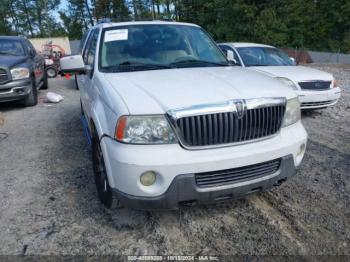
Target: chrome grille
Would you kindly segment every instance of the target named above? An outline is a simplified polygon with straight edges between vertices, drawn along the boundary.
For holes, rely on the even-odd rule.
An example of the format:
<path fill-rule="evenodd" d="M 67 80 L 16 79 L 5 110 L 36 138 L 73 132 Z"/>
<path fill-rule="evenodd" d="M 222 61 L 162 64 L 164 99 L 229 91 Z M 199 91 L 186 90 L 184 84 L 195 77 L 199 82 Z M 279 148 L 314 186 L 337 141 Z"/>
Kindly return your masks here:
<path fill-rule="evenodd" d="M 285 110 L 285 104 L 277 104 L 268 106 L 253 108 L 248 107 L 242 117 L 238 117 L 236 113 L 232 112 L 224 112 L 183 117 L 176 120 L 175 125 L 180 140 L 185 146 L 192 147 L 209 146 L 222 145 L 252 140 L 270 136 L 276 134 L 281 127 Z"/>
<path fill-rule="evenodd" d="M 5 82 L 9 80 L 7 72 L 5 69 L 1 69 L 0 67 L 0 84 Z"/>
<path fill-rule="evenodd" d="M 301 89 L 312 90 L 325 90 L 330 88 L 331 86 L 331 81 L 309 81 L 305 82 L 299 82 L 299 87 L 300 85 Z"/>
<path fill-rule="evenodd" d="M 279 170 L 281 162 L 281 159 L 273 160 L 261 163 L 248 166 L 241 167 L 230 169 L 209 172 L 199 173 L 195 174 L 195 178 L 196 184 L 200 187 L 204 187 L 204 188 L 208 187 L 219 186 L 237 183 L 247 181 L 273 174 Z"/>

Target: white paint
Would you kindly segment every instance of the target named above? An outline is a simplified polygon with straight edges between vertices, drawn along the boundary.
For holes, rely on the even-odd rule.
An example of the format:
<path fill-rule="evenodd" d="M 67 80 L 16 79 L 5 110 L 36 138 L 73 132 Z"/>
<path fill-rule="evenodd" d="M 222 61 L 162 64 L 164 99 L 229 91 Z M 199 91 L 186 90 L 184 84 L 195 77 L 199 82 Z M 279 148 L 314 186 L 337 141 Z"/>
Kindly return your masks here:
<path fill-rule="evenodd" d="M 180 174 L 187 174 L 234 168 L 263 162 L 289 155 L 293 156 L 295 166 L 299 166 L 304 155 L 297 155 L 301 145 L 306 143 L 307 135 L 301 121 L 281 129 L 275 136 L 261 141 L 226 147 L 203 150 L 186 150 L 178 144 L 150 145 L 130 145 L 117 142 L 110 138 L 115 136 L 115 129 L 119 118 L 124 115 L 165 115 L 168 110 L 197 105 L 208 104 L 227 101 L 233 99 L 240 99 L 282 97 L 289 99 L 297 97 L 295 92 L 280 82 L 262 73 L 235 66 L 229 67 L 210 67 L 169 69 L 129 72 L 107 73 L 100 71 L 98 65 L 100 51 L 98 40 L 93 75 L 78 75 L 79 89 L 85 117 L 94 122 L 98 134 L 101 139 L 101 147 L 103 154 L 109 183 L 112 188 L 133 196 L 155 197 L 164 194 L 173 180 Z M 147 171 L 155 171 L 157 175 L 157 181 L 153 186 L 147 187 L 142 186 L 140 182 L 140 175 Z M 185 24 L 158 22 L 138 22 L 127 24 L 152 24 L 161 26 L 164 24 L 194 26 Z M 214 191 L 238 186 L 236 185 L 227 185 L 220 187 L 213 187 L 202 191 Z M 118 37 L 107 36 L 107 40 L 116 39 L 125 39 L 126 35 L 121 33 Z M 109 24 L 98 25 L 104 28 L 124 25 L 124 24 Z"/>
<path fill-rule="evenodd" d="M 282 77 L 290 79 L 293 82 L 297 89 L 296 92 L 298 94 L 300 102 L 303 103 L 318 102 L 335 101 L 327 105 L 330 106 L 336 104 L 341 95 L 341 90 L 338 86 L 334 86 L 333 82 L 334 78 L 332 74 L 319 70 L 303 66 L 259 66 L 255 67 L 245 67 L 247 68 L 264 74 L 273 78 L 278 77 Z M 332 82 L 330 89 L 324 90 L 309 90 L 301 89 L 299 82 L 303 82 L 306 81 L 328 81 Z M 254 43 L 239 43 L 224 43 L 235 49 L 241 47 L 263 47 L 276 48 L 272 46 Z M 320 106 L 314 105 L 316 106 L 302 106 L 301 109 L 315 109 L 325 107 L 324 105 Z M 236 51 L 240 59 L 243 63 L 243 61 L 236 49 Z M 242 63 L 243 67 L 246 66 Z"/>

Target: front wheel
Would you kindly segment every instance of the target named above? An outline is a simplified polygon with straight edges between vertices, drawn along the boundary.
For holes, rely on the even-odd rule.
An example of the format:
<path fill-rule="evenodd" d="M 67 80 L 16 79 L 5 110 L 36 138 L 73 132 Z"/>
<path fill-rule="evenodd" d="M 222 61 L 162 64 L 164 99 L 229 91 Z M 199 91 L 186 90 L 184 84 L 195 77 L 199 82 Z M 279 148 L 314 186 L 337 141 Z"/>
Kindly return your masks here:
<path fill-rule="evenodd" d="M 75 81 L 74 79 L 75 83 L 75 89 L 78 90 L 79 90 L 78 82 L 77 77 L 77 73 L 75 76 Z"/>
<path fill-rule="evenodd" d="M 34 77 L 33 79 L 32 77 L 31 82 L 31 88 L 30 92 L 25 98 L 23 102 L 25 106 L 35 106 L 38 102 L 38 95 L 36 86 Z"/>
<path fill-rule="evenodd" d="M 102 203 L 105 207 L 109 209 L 113 209 L 120 208 L 120 204 L 119 200 L 114 197 L 112 190 L 109 184 L 107 173 L 105 166 L 103 155 L 99 141 L 99 140 L 95 134 L 92 143 L 92 156 L 94 172 L 95 182 L 99 198 Z"/>
<path fill-rule="evenodd" d="M 45 71 L 43 76 L 41 89 L 46 90 L 48 89 L 48 79 L 47 74 Z"/>

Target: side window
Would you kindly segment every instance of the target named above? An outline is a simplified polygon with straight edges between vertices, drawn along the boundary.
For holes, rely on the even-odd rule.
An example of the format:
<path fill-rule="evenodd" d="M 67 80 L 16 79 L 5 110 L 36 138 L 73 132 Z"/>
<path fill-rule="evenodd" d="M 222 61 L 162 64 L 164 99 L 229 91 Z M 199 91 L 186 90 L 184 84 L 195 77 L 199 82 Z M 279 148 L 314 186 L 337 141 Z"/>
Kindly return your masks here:
<path fill-rule="evenodd" d="M 34 55 L 36 55 L 36 51 L 35 49 L 29 40 L 26 39 L 25 42 L 26 46 L 26 50 L 27 49 L 29 54 L 31 54 L 32 51 Z"/>
<path fill-rule="evenodd" d="M 84 63 L 87 65 L 89 65 L 93 66 L 96 50 L 97 43 L 99 32 L 98 28 L 97 30 L 96 28 L 91 34 L 85 48 L 83 56 Z"/>

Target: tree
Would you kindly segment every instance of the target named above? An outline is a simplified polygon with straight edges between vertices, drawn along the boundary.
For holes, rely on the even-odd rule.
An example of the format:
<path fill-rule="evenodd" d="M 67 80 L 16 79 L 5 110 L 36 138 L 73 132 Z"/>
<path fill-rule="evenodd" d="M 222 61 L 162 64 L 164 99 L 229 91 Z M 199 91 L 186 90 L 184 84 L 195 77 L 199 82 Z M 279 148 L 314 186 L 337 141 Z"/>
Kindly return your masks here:
<path fill-rule="evenodd" d="M 289 40 L 288 29 L 286 25 L 283 20 L 279 17 L 274 9 L 270 8 L 266 8 L 258 15 L 254 24 L 254 33 L 253 37 L 254 41 L 264 43 L 272 43 L 278 46 L 286 46 Z"/>
<path fill-rule="evenodd" d="M 86 9 L 85 8 L 85 1 L 83 0 L 70 0 L 68 6 L 67 10 L 61 11 L 59 13 L 60 17 L 63 22 L 66 34 L 67 34 L 70 39 L 81 39 L 83 32 L 87 30 L 89 26 L 89 20 Z"/>
<path fill-rule="evenodd" d="M 32 37 L 40 36 L 41 37 L 61 35 L 67 35 L 73 39 L 80 39 L 84 31 L 102 19 L 110 19 L 114 21 L 159 19 L 164 18 L 170 18 L 180 21 L 197 23 L 207 30 L 217 41 L 248 41 L 265 43 L 285 47 L 294 47 L 325 51 L 339 51 L 348 52 L 350 48 L 350 0 L 344 0 L 209 0 L 68 0 L 68 7 L 64 10 L 59 10 L 60 22 L 53 14 L 58 8 L 60 0 L 0 0 L 0 34 L 20 34 Z"/>
<path fill-rule="evenodd" d="M 15 22 L 14 23 L 15 28 L 16 26 L 15 17 L 9 8 L 10 4 L 8 0 L 0 0 L 0 35 L 7 35 L 12 34 L 11 21 Z"/>
<path fill-rule="evenodd" d="M 130 17 L 130 12 L 125 1 L 121 0 L 96 0 L 95 5 L 96 3 L 95 10 L 96 18 L 97 20 L 103 18 L 110 18 L 113 20 L 121 21 L 126 20 Z"/>

